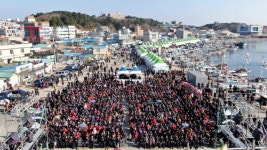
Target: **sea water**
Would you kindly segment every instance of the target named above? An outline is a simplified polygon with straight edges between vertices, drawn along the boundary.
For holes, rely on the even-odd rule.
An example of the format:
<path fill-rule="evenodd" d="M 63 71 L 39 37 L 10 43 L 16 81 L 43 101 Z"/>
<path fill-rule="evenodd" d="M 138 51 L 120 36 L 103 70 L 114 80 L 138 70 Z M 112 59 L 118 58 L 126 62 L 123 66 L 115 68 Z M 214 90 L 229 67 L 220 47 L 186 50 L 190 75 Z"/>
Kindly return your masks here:
<path fill-rule="evenodd" d="M 220 64 L 223 62 L 228 64 L 228 70 L 234 70 L 240 68 L 245 68 L 249 70 L 250 70 L 248 74 L 248 78 L 262 77 L 267 78 L 267 67 L 263 67 L 263 62 L 265 61 L 267 65 L 267 39 L 257 39 L 255 40 L 250 40 L 246 41 L 247 45 L 246 47 L 236 50 L 238 51 L 232 52 L 228 52 L 228 51 L 223 55 L 214 55 L 210 57 L 210 61 L 215 64 Z"/>

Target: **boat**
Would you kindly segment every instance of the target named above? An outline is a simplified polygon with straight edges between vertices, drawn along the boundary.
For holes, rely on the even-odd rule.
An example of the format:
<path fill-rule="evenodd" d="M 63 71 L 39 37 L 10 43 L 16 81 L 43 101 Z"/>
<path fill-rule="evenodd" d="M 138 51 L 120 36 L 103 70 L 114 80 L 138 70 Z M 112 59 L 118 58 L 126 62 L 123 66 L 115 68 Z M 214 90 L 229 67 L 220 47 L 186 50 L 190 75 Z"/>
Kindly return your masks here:
<path fill-rule="evenodd" d="M 239 43 L 235 43 L 234 45 L 240 48 L 246 47 L 247 45 L 247 43 L 243 42 L 237 42 Z"/>
<path fill-rule="evenodd" d="M 248 70 L 245 68 L 238 68 L 238 70 L 237 68 L 233 74 L 234 76 L 243 77 L 247 77 L 248 75 Z"/>
<path fill-rule="evenodd" d="M 226 50 L 230 52 L 234 52 L 238 50 L 240 48 L 236 46 L 232 47 L 230 47 L 226 49 Z"/>

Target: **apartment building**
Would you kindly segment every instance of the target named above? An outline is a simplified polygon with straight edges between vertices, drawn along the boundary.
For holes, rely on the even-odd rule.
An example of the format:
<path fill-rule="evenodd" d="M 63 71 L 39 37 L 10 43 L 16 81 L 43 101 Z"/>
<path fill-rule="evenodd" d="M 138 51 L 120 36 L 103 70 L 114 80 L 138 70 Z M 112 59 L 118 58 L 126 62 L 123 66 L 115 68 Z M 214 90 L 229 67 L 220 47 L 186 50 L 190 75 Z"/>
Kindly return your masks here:
<path fill-rule="evenodd" d="M 29 16 L 25 18 L 24 28 L 25 34 L 24 40 L 28 41 L 35 44 L 41 43 L 45 41 L 49 41 L 51 37 L 53 29 L 54 28 L 50 27 L 49 22 L 36 22 L 33 16 Z"/>
<path fill-rule="evenodd" d="M 30 50 L 31 46 L 32 48 L 32 44 L 30 43 L 22 43 L 18 44 L 12 43 L 3 43 L 5 44 L 0 44 L 0 58 L 4 63 L 9 64 L 7 63 L 12 63 L 12 61 L 19 60 L 25 58 L 29 58 L 27 57 L 31 55 Z"/>
<path fill-rule="evenodd" d="M 24 30 L 22 26 L 23 25 L 21 25 L 14 21 L 0 21 L 0 37 L 23 37 L 24 35 Z"/>
<path fill-rule="evenodd" d="M 53 35 L 58 38 L 61 39 L 71 39 L 76 38 L 76 30 L 77 30 L 75 26 L 71 25 L 67 25 L 69 26 L 64 26 L 58 27 L 53 30 Z"/>

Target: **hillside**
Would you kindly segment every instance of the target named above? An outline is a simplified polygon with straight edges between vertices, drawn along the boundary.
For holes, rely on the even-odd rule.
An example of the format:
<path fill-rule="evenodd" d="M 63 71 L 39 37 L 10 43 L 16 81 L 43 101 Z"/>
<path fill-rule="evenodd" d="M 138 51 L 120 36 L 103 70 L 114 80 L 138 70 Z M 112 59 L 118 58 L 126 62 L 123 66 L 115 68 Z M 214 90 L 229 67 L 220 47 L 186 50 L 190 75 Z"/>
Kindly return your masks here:
<path fill-rule="evenodd" d="M 125 26 L 125 27 L 130 28 L 133 32 L 136 25 L 140 25 L 144 30 L 146 29 L 150 29 L 154 30 L 154 29 L 162 31 L 167 30 L 161 27 L 163 23 L 152 19 L 147 19 L 130 16 L 125 16 L 127 17 L 123 20 L 116 20 L 112 18 L 107 16 L 104 14 L 98 17 L 94 15 L 90 16 L 90 15 L 80 13 L 64 11 L 52 11 L 54 12 L 42 13 L 37 13 L 34 15 L 37 21 L 49 21 L 51 26 L 56 27 L 56 26 L 71 25 L 75 25 L 78 29 L 82 29 L 89 30 L 94 29 L 96 26 L 101 25 L 110 27 L 111 30 L 117 30 Z"/>
<path fill-rule="evenodd" d="M 200 29 L 211 29 L 218 30 L 222 30 L 226 29 L 234 33 L 236 33 L 237 27 L 239 23 L 220 23 L 216 22 L 212 24 L 207 24 L 203 26 L 200 27 Z"/>

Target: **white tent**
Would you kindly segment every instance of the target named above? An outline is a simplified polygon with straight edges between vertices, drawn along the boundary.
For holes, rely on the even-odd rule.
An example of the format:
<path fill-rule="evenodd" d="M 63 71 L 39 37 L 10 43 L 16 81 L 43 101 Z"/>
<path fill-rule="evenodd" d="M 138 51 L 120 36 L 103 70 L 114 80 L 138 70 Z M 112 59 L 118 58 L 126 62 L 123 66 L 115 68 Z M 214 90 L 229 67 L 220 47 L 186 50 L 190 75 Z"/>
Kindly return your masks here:
<path fill-rule="evenodd" d="M 161 71 L 169 71 L 169 66 L 165 63 L 164 62 L 164 61 L 159 58 L 154 62 L 156 63 L 152 65 L 153 72 L 154 71 L 156 72 Z"/>
<path fill-rule="evenodd" d="M 143 74 L 139 68 L 135 65 L 131 70 L 130 72 L 130 76 L 131 80 L 140 80 L 140 82 L 143 78 L 144 77 Z"/>
<path fill-rule="evenodd" d="M 141 47 L 137 50 L 137 54 L 141 57 L 142 57 L 146 56 L 147 52 L 147 50 L 145 48 Z"/>
<path fill-rule="evenodd" d="M 117 73 L 119 75 L 123 74 L 128 75 L 130 74 L 130 71 L 124 66 L 122 66 Z"/>
<path fill-rule="evenodd" d="M 141 70 L 135 65 L 132 69 L 131 68 L 130 74 L 142 74 Z"/>

